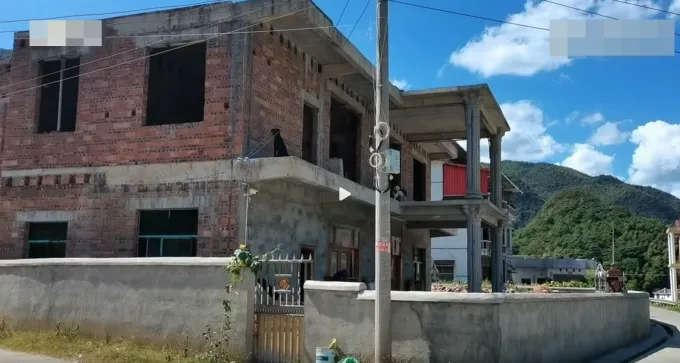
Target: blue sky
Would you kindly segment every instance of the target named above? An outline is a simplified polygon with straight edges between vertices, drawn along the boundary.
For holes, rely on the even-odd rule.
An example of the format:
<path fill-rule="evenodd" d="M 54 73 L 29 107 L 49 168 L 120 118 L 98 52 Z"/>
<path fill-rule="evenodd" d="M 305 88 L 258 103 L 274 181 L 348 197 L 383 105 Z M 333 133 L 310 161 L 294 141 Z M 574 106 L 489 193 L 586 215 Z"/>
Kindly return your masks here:
<path fill-rule="evenodd" d="M 655 186 L 680 196 L 680 98 L 676 91 L 680 85 L 680 59 L 676 57 L 606 57 L 575 59 L 549 57 L 548 32 L 411 7 L 396 3 L 390 3 L 390 64 L 392 82 L 401 88 L 416 89 L 482 83 L 490 85 L 513 129 L 504 139 L 504 159 L 542 161 L 568 166 L 592 175 L 611 174 L 631 183 Z M 434 0 L 405 0 L 414 3 L 529 25 L 548 28 L 550 19 L 572 19 L 601 18 L 551 3 L 517 0 L 438 1 Z M 158 6 L 186 5 L 201 0 L 120 0 L 116 2 L 96 2 L 80 0 L 33 0 L 25 2 L 6 2 L 0 17 L 0 31 L 28 29 L 27 23 L 1 23 L 5 20 L 55 17 L 62 15 L 121 11 Z M 673 15 L 611 0 L 557 0 L 556 2 L 622 19 L 667 19 Z M 367 0 L 351 0 L 341 20 L 345 0 L 316 0 L 316 4 L 348 35 L 364 8 Z M 372 61 L 375 57 L 375 0 L 370 0 L 370 5 L 351 35 L 351 41 Z M 680 0 L 625 0 L 633 3 L 680 13 Z M 12 33 L 0 33 L 0 48 L 11 48 Z"/>

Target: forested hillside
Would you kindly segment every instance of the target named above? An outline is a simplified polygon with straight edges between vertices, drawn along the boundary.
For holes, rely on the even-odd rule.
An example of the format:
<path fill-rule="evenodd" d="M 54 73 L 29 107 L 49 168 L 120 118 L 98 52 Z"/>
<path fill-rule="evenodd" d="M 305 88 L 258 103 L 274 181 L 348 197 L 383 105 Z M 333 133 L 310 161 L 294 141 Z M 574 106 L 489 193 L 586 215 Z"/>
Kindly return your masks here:
<path fill-rule="evenodd" d="M 503 161 L 503 172 L 509 178 L 525 193 L 517 198 L 516 205 L 518 212 L 518 219 L 515 224 L 516 228 L 526 225 L 539 211 L 545 202 L 557 193 L 572 188 L 578 188 L 600 198 L 603 202 L 621 206 L 636 215 L 657 218 L 669 223 L 676 218 L 680 209 L 680 200 L 668 193 L 653 188 L 629 185 L 611 176 L 604 176 L 592 177 L 569 168 L 545 163 L 534 163 L 510 161 Z"/>
<path fill-rule="evenodd" d="M 648 291 L 666 285 L 667 264 L 665 236 L 666 223 L 658 219 L 638 216 L 623 208 L 605 203 L 584 188 L 571 188 L 559 193 L 548 200 L 532 221 L 522 229 L 516 232 L 515 245 L 521 254 L 543 257 L 570 258 L 586 258 L 601 261 L 606 268 L 612 259 L 612 231 L 615 244 L 615 261 L 626 273 L 629 289 L 642 289 Z"/>

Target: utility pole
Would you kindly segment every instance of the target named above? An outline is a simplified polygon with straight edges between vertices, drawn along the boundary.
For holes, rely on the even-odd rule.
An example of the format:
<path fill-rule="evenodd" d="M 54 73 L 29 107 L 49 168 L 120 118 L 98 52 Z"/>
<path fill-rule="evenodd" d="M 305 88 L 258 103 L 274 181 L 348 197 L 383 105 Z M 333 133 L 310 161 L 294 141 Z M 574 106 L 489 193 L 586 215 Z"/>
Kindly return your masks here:
<path fill-rule="evenodd" d="M 375 270 L 376 283 L 375 312 L 374 321 L 375 325 L 374 362 L 391 362 L 391 328 L 390 324 L 391 310 L 391 250 L 390 199 L 388 174 L 384 170 L 384 166 L 387 162 L 385 152 L 389 146 L 389 133 L 390 129 L 389 116 L 389 87 L 388 42 L 388 0 L 377 0 L 377 40 L 375 110 L 375 127 L 374 131 L 375 153 L 382 155 L 383 164 L 375 168 L 375 181 L 376 185 L 375 204 L 375 239 L 376 247 Z"/>

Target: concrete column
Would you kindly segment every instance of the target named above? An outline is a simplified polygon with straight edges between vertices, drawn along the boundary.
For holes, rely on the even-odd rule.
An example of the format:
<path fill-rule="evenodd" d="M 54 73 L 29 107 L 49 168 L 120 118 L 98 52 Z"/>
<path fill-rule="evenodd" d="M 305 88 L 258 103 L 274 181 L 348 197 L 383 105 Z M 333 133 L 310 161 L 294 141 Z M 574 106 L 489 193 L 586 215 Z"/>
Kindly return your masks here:
<path fill-rule="evenodd" d="M 502 247 L 505 224 L 502 220 L 498 227 L 491 229 L 492 237 L 491 254 L 492 288 L 492 292 L 504 292 L 504 287 L 503 256 Z M 501 186 L 502 180 L 501 175 L 501 135 L 494 135 L 489 139 L 490 153 L 491 194 L 491 200 L 493 204 L 502 209 L 502 203 Z"/>
<path fill-rule="evenodd" d="M 467 198 L 475 199 L 479 199 L 483 198 L 481 193 L 480 178 L 480 132 L 481 122 L 480 105 L 481 101 L 479 93 L 471 93 L 465 96 L 465 109 L 466 113 L 465 118 L 466 123 L 467 159 Z"/>
<path fill-rule="evenodd" d="M 668 240 L 669 264 L 669 279 L 671 291 L 671 297 L 672 301 L 677 302 L 678 300 L 678 290 L 677 275 L 677 271 L 674 265 L 676 264 L 675 257 L 675 236 L 673 232 L 669 230 L 668 235 Z"/>
<path fill-rule="evenodd" d="M 513 255 L 512 248 L 513 250 L 513 228 L 511 227 L 507 229 L 508 233 L 508 242 L 507 240 L 508 247 L 511 252 L 510 251 L 510 255 Z"/>
<path fill-rule="evenodd" d="M 489 140 L 490 162 L 491 190 L 491 200 L 493 204 L 502 209 L 502 182 L 501 159 L 501 141 L 502 135 L 493 135 Z"/>
<path fill-rule="evenodd" d="M 231 303 L 235 306 L 244 309 L 238 309 L 232 319 L 240 325 L 242 324 L 244 332 L 242 344 L 234 344 L 233 351 L 234 357 L 240 359 L 247 359 L 252 356 L 254 340 L 255 310 L 255 291 L 254 287 L 256 283 L 256 276 L 248 269 L 244 269 L 241 273 L 242 280 L 232 286 L 232 293 L 236 297 Z"/>
<path fill-rule="evenodd" d="M 504 228 L 501 224 L 499 227 L 491 228 L 491 272 L 492 292 L 504 292 L 503 267 L 502 242 Z"/>
<path fill-rule="evenodd" d="M 468 292 L 482 292 L 482 272 L 481 251 L 482 229 L 481 222 L 480 207 L 475 205 L 470 205 L 463 207 L 467 216 L 467 268 Z"/>

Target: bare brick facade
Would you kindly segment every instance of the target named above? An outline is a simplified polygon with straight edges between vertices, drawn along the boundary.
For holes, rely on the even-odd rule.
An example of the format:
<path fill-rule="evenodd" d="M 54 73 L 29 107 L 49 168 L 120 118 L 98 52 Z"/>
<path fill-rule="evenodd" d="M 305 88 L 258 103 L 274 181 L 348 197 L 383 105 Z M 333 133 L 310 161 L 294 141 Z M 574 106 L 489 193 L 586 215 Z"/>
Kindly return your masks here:
<path fill-rule="evenodd" d="M 139 209 L 198 208 L 197 254 L 201 256 L 224 256 L 239 244 L 239 191 L 237 182 L 207 182 L 188 179 L 180 183 L 155 182 L 148 177 L 141 181 L 109 183 L 106 168 L 118 166 L 214 161 L 246 156 L 273 156 L 270 129 L 278 128 L 292 156 L 301 157 L 303 105 L 307 96 L 321 104 L 319 123 L 321 131 L 318 165 L 328 169 L 329 159 L 331 81 L 363 106 L 358 156 L 360 184 L 372 187 L 372 170 L 368 164 L 368 140 L 374 121 L 371 100 L 363 100 L 335 79 L 322 79 L 323 67 L 269 24 L 253 24 L 255 29 L 273 29 L 246 35 L 232 34 L 207 41 L 204 116 L 201 122 L 154 126 L 145 126 L 147 104 L 150 48 L 139 46 L 132 38 L 106 38 L 102 47 L 83 49 L 80 56 L 76 126 L 73 132 L 36 133 L 41 96 L 38 53 L 19 40 L 15 40 L 11 71 L 0 74 L 0 89 L 0 95 L 9 94 L 5 113 L 0 101 L 0 169 L 3 173 L 0 188 L 0 258 L 21 258 L 27 255 L 28 223 L 54 220 L 68 222 L 66 256 L 130 257 L 138 254 Z M 411 144 L 405 143 L 402 147 L 402 184 L 411 194 L 413 181 Z M 429 200 L 429 166 L 427 162 L 426 194 Z M 235 28 L 234 24 L 220 24 L 219 31 Z M 16 38 L 27 37 L 23 31 Z"/>

